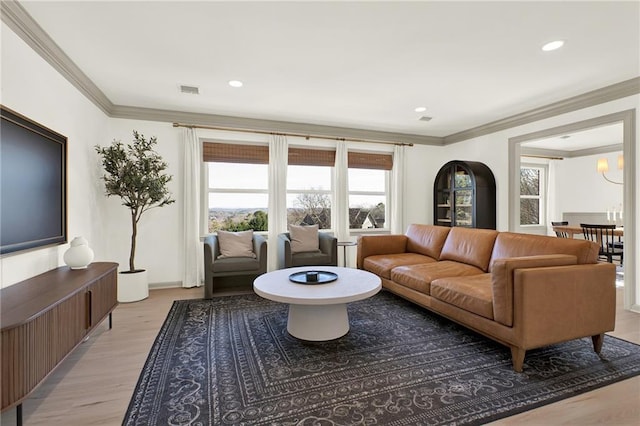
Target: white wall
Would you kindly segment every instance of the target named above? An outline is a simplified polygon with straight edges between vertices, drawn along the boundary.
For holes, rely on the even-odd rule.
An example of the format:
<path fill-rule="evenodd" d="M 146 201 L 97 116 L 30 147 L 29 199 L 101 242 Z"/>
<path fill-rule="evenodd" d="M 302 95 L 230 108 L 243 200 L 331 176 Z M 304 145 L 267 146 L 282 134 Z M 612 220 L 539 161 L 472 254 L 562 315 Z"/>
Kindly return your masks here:
<path fill-rule="evenodd" d="M 109 260 L 103 244 L 104 231 L 94 219 L 96 212 L 101 212 L 103 199 L 99 191 L 97 179 L 97 170 L 93 167 L 95 155 L 92 146 L 107 140 L 108 118 L 18 37 L 3 23 L 1 27 L 1 104 L 67 137 L 68 173 L 67 177 L 68 193 L 68 235 L 69 241 L 76 236 L 84 236 L 94 250 L 97 260 Z M 62 254 L 70 246 L 66 244 L 7 256 L 0 258 L 0 287 L 5 287 L 62 265 Z"/>
<path fill-rule="evenodd" d="M 623 201 L 623 186 L 610 183 L 604 180 L 601 174 L 596 172 L 596 163 L 598 158 L 607 158 L 609 162 L 610 172 L 606 173 L 607 177 L 615 181 L 622 182 L 622 171 L 617 169 L 617 157 L 623 153 L 621 151 L 610 153 L 571 158 L 556 162 L 555 166 L 556 176 L 556 207 L 557 217 L 562 218 L 562 212 L 605 212 L 609 209 L 620 209 Z"/>

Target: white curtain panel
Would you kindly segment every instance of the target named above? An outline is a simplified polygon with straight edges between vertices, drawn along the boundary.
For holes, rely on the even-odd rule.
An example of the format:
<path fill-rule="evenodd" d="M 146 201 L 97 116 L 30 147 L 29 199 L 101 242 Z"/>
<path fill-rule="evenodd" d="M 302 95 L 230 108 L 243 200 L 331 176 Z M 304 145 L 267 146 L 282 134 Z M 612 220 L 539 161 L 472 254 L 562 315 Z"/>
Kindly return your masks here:
<path fill-rule="evenodd" d="M 200 239 L 202 230 L 202 200 L 201 187 L 205 183 L 201 182 L 202 166 L 202 145 L 198 138 L 196 131 L 192 128 L 185 128 L 183 132 L 184 172 L 184 182 L 183 191 L 184 195 L 183 220 L 183 231 L 184 235 L 183 244 L 183 262 L 184 268 L 182 282 L 183 287 L 194 287 L 202 285 L 204 276 L 204 264 L 203 245 Z"/>
<path fill-rule="evenodd" d="M 288 143 L 286 137 L 282 135 L 271 135 L 269 142 L 269 149 L 268 186 L 269 190 L 268 213 L 268 270 L 272 271 L 277 269 L 277 242 L 278 234 L 283 233 L 287 231 L 286 185 L 287 177 L 288 155 Z"/>
<path fill-rule="evenodd" d="M 405 207 L 404 203 L 405 173 L 405 155 L 406 145 L 395 145 L 393 155 L 393 167 L 391 173 L 391 198 L 390 202 L 391 206 L 390 211 L 390 232 L 393 234 L 404 234 L 405 230 Z"/>
<path fill-rule="evenodd" d="M 334 184 L 332 208 L 336 212 L 333 215 L 333 222 L 332 227 L 334 230 L 336 238 L 340 241 L 350 241 L 349 223 L 348 172 L 348 147 L 346 141 L 337 141 L 334 171 Z"/>

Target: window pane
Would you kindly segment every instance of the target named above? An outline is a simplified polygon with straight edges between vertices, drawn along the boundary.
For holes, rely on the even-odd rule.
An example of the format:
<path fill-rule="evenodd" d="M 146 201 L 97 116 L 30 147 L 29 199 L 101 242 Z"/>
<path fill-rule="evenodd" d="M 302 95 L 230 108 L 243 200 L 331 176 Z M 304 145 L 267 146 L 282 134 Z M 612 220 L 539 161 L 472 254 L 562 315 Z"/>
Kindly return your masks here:
<path fill-rule="evenodd" d="M 253 164 L 210 162 L 208 166 L 209 178 L 209 194 L 208 198 L 209 216 L 209 232 L 220 230 L 238 231 L 250 229 L 257 231 L 266 231 L 267 227 L 268 187 L 268 165 L 262 164 Z"/>
<path fill-rule="evenodd" d="M 268 165 L 262 164 L 219 163 L 208 163 L 209 181 L 209 188 L 240 189 L 268 189 Z"/>
<path fill-rule="evenodd" d="M 304 166 L 290 165 L 287 169 L 287 218 L 288 224 L 299 225 L 319 225 L 319 229 L 329 229 L 331 225 L 331 194 L 332 168 L 325 166 Z"/>
<path fill-rule="evenodd" d="M 349 217 L 350 229 L 367 229 L 384 228 L 386 223 L 385 213 L 386 195 L 386 178 L 389 171 L 366 169 L 351 168 L 348 170 L 349 178 Z"/>
<path fill-rule="evenodd" d="M 218 230 L 239 231 L 251 229 L 258 231 L 267 231 L 267 216 L 268 194 L 250 193 L 209 193 L 209 232 L 214 232 Z"/>
<path fill-rule="evenodd" d="M 520 195 L 540 195 L 540 170 L 532 168 L 521 168 L 520 187 Z"/>
<path fill-rule="evenodd" d="M 350 229 L 365 229 L 384 228 L 386 223 L 385 210 L 386 197 L 383 195 L 349 195 L 349 217 Z"/>
<path fill-rule="evenodd" d="M 288 166 L 287 171 L 287 191 L 292 190 L 308 190 L 312 189 L 319 190 L 331 190 L 331 167 L 317 166 Z"/>
<path fill-rule="evenodd" d="M 380 192 L 385 192 L 385 180 L 387 171 L 383 170 L 357 169 L 348 169 L 349 190 L 350 192 L 357 191 Z"/>
<path fill-rule="evenodd" d="M 287 194 L 287 223 L 295 225 L 311 225 L 318 224 L 320 229 L 331 229 L 331 197 L 329 193 L 313 192 L 306 192 L 304 193 L 291 193 Z"/>
<path fill-rule="evenodd" d="M 520 225 L 535 225 L 540 224 L 540 218 L 539 199 L 532 198 L 534 199 L 520 199 Z"/>

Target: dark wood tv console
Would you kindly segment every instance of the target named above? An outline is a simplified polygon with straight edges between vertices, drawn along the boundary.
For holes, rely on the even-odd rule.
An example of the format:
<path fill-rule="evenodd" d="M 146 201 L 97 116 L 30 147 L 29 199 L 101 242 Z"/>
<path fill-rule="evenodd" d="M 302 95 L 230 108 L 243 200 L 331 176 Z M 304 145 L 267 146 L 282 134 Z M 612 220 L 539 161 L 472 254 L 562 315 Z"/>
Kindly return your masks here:
<path fill-rule="evenodd" d="M 1 412 L 15 406 L 17 410 L 17 424 L 22 422 L 22 402 L 89 333 L 108 316 L 111 329 L 111 313 L 117 305 L 117 263 L 105 262 L 96 262 L 89 265 L 87 269 L 72 270 L 68 267 L 60 267 L 0 290 L 1 362 Z"/>

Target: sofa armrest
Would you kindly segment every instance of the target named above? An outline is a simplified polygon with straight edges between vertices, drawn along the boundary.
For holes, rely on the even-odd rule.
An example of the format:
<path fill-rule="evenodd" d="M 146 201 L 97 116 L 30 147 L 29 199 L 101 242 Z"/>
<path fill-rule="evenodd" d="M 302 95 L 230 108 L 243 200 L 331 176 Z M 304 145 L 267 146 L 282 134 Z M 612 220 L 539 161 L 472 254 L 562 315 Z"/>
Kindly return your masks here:
<path fill-rule="evenodd" d="M 205 298 L 211 298 L 213 290 L 213 263 L 219 254 L 219 248 L 216 235 L 210 235 L 204 238 L 204 276 Z"/>
<path fill-rule="evenodd" d="M 318 232 L 319 242 L 319 248 L 322 253 L 327 254 L 331 257 L 331 265 L 337 266 L 337 238 L 333 235 L 329 233 L 325 232 Z"/>
<path fill-rule="evenodd" d="M 493 261 L 491 269 L 493 307 L 494 320 L 508 326 L 513 326 L 513 314 L 514 310 L 513 303 L 514 271 L 521 268 L 538 268 L 567 265 L 573 265 L 577 264 L 577 256 L 557 254 L 558 255 L 542 255 L 497 259 Z"/>
<path fill-rule="evenodd" d="M 528 349 L 573 339 L 598 335 L 614 330 L 615 324 L 616 297 L 615 280 L 615 265 L 608 263 L 598 263 L 544 268 L 520 269 L 515 271 L 514 286 L 514 324 L 522 348 Z"/>
<path fill-rule="evenodd" d="M 290 267 L 292 264 L 292 259 L 291 244 L 290 237 L 288 233 L 282 233 L 278 234 L 277 245 L 278 243 L 277 251 L 278 269 L 282 269 Z"/>
<path fill-rule="evenodd" d="M 366 257 L 374 255 L 392 254 L 405 253 L 408 237 L 404 235 L 363 235 L 358 238 L 357 245 L 357 268 L 362 269 L 364 260 Z"/>
<path fill-rule="evenodd" d="M 254 233 L 253 238 L 253 249 L 257 259 L 259 263 L 259 273 L 266 273 L 267 269 L 267 242 L 265 238 L 261 235 Z"/>

